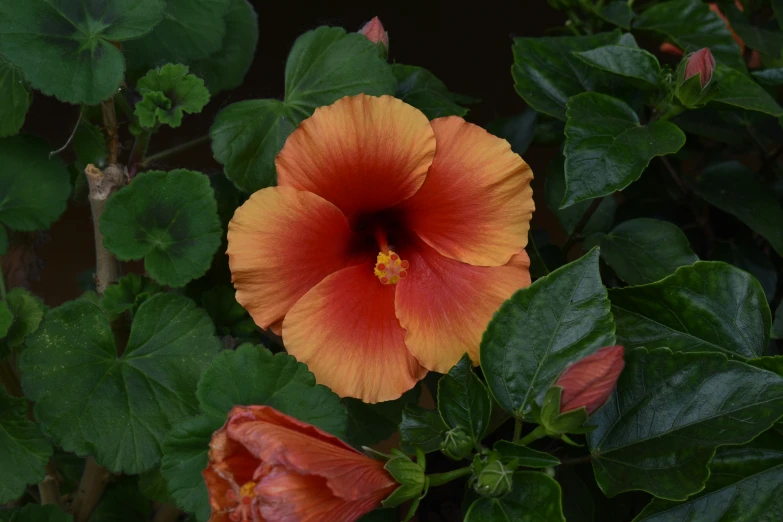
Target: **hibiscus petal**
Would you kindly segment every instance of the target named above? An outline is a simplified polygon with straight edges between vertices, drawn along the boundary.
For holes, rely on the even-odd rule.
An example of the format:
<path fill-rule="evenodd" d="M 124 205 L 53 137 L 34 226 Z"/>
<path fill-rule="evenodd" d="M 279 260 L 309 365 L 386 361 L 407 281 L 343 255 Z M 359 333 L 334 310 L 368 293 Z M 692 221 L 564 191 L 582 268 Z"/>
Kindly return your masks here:
<path fill-rule="evenodd" d="M 479 267 L 459 262 L 441 255 L 429 246 L 420 243 L 405 253 L 410 264 L 409 276 L 398 284 L 395 303 L 397 316 L 401 324 L 407 331 L 405 341 L 410 351 L 425 368 L 445 374 L 467 352 L 476 365 L 479 360 L 478 353 L 482 335 L 493 315 L 504 301 L 508 299 L 515 291 L 530 284 L 529 259 L 524 250 L 515 255 L 506 265 L 497 267 Z"/>
<path fill-rule="evenodd" d="M 341 396 L 355 397 L 369 403 L 397 399 L 427 373 L 408 351 L 404 339 L 405 333 L 395 315 L 394 304 L 394 285 L 383 285 L 373 273 L 373 265 L 367 264 L 346 268 L 329 276 L 302 297 L 287 314 L 283 326 L 283 338 L 288 352 L 302 362 L 306 363 L 318 382 L 327 386 Z"/>
<path fill-rule="evenodd" d="M 360 95 L 340 99 L 332 105 L 319 108 L 292 133 L 276 159 L 279 185 L 314 192 L 339 207 L 349 219 L 388 208 L 413 195 L 421 186 L 435 154 L 435 136 L 426 117 L 418 110 L 393 97 L 375 97 Z"/>
<path fill-rule="evenodd" d="M 351 264 L 350 246 L 353 236 L 345 216 L 335 206 L 316 195 L 286 187 L 273 187 L 256 192 L 237 210 L 228 227 L 228 256 L 238 303 L 245 307 L 258 325 L 266 329 L 280 320 L 297 300 L 326 276 Z"/>
<path fill-rule="evenodd" d="M 492 135 L 483 129 L 458 117 L 434 119 L 431 124 L 436 136 L 437 152 L 424 184 L 414 196 L 400 205 L 407 224 L 424 241 L 445 256 L 473 265 L 498 266 L 507 263 L 511 257 L 526 246 L 529 224 L 534 208 L 530 182 L 533 178 L 532 171 L 520 156 L 512 152 L 508 142 Z"/>

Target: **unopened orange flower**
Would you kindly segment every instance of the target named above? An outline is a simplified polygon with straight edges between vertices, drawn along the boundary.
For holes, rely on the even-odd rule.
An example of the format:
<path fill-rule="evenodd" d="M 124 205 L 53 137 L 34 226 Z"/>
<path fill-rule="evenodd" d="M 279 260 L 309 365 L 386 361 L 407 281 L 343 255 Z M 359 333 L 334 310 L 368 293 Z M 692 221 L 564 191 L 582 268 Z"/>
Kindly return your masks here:
<path fill-rule="evenodd" d="M 341 395 L 374 402 L 396 399 L 431 370 L 445 372 L 467 352 L 476 363 L 482 333 L 497 308 L 518 289 L 530 284 L 529 259 L 524 250 L 534 205 L 530 183 L 533 176 L 527 164 L 502 140 L 456 116 L 429 120 L 420 111 L 395 98 L 358 95 L 318 109 L 292 133 L 276 160 L 279 186 L 256 191 L 235 213 L 228 230 L 228 255 L 237 298 L 261 328 L 280 329 L 287 351 L 308 366 L 318 381 Z"/>
<path fill-rule="evenodd" d="M 213 435 L 210 445 L 208 468 L 202 472 L 207 485 L 212 514 L 208 522 L 352 522 L 376 508 L 399 486 L 384 468 L 384 463 L 363 455 L 333 436 L 267 406 L 236 406 L 229 414 L 227 423 Z"/>

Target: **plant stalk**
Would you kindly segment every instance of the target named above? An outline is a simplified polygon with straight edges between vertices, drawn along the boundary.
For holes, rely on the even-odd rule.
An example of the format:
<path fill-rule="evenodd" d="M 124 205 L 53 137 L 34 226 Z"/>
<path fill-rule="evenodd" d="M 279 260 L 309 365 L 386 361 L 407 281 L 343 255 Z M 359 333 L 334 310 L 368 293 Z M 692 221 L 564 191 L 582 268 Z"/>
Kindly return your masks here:
<path fill-rule="evenodd" d="M 566 256 L 575 243 L 592 216 L 596 211 L 600 205 L 604 197 L 593 199 L 590 206 L 584 214 L 564 244 L 562 250 Z"/>
<path fill-rule="evenodd" d="M 546 429 L 540 425 L 529 433 L 527 435 L 517 442 L 517 444 L 522 446 L 526 446 L 537 440 L 542 438 L 546 436 Z"/>
<path fill-rule="evenodd" d="M 522 427 L 522 423 L 521 419 L 516 418 L 515 421 L 512 442 L 517 443 L 519 440 L 521 435 Z"/>
<path fill-rule="evenodd" d="M 75 522 L 87 522 L 90 516 L 100 500 L 106 487 L 108 479 L 110 475 L 109 471 L 98 464 L 93 457 L 88 457 L 85 462 L 85 467 L 82 478 L 71 508 Z"/>
<path fill-rule="evenodd" d="M 452 481 L 472 473 L 472 467 L 466 467 L 451 471 L 442 473 L 427 475 L 430 486 L 438 486 Z"/>
<path fill-rule="evenodd" d="M 143 163 L 153 133 L 153 129 L 145 129 L 141 134 L 136 137 L 128 164 L 128 175 L 130 179 L 134 178 L 139 168 Z"/>
<path fill-rule="evenodd" d="M 47 504 L 60 505 L 61 496 L 57 479 L 57 473 L 53 461 L 50 459 L 46 467 L 46 474 L 43 480 L 38 485 L 38 489 L 40 496 L 40 502 L 45 505 Z"/>
<path fill-rule="evenodd" d="M 170 156 L 199 145 L 209 142 L 210 137 L 207 135 L 191 140 L 170 148 L 148 156 L 140 162 L 140 167 L 146 167 L 151 164 L 162 160 Z"/>

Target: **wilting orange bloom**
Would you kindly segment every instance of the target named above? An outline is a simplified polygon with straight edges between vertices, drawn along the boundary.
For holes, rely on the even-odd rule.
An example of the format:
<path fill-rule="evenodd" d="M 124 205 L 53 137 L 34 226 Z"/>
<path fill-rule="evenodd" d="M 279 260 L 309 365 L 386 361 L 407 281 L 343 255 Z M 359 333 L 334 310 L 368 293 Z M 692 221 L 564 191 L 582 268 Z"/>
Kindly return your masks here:
<path fill-rule="evenodd" d="M 279 186 L 256 191 L 235 213 L 228 230 L 228 256 L 237 298 L 261 328 L 280 329 L 288 352 L 307 364 L 318 380 L 339 394 L 373 402 L 396 399 L 431 370 L 445 372 L 467 352 L 476 363 L 482 333 L 497 308 L 518 289 L 530 284 L 529 259 L 524 250 L 534 205 L 530 183 L 533 176 L 527 164 L 502 140 L 456 116 L 429 120 L 420 111 L 395 98 L 358 95 L 318 109 L 291 134 L 276 160 Z"/>
<path fill-rule="evenodd" d="M 210 445 L 209 464 L 203 475 L 207 485 L 212 514 L 208 522 L 352 522 L 376 508 L 399 486 L 384 468 L 384 463 L 363 455 L 333 436 L 267 406 L 236 406 L 229 414 L 227 423 L 213 435 Z"/>

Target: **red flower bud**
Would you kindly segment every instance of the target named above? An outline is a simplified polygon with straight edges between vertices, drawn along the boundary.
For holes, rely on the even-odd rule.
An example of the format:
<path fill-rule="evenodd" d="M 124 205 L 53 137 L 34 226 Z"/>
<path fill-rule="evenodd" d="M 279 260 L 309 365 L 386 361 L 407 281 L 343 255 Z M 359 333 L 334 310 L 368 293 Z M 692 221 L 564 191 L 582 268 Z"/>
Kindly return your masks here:
<path fill-rule="evenodd" d="M 704 48 L 692 54 L 687 58 L 684 81 L 698 74 L 701 74 L 701 87 L 703 88 L 711 79 L 716 66 L 715 60 L 712 54 L 708 48 Z"/>
<path fill-rule="evenodd" d="M 555 385 L 562 388 L 560 408 L 560 413 L 565 413 L 585 406 L 588 416 L 595 412 L 607 401 L 613 390 L 624 366 L 623 354 L 625 349 L 621 346 L 612 346 L 603 348 L 569 366 L 558 379 Z"/>
<path fill-rule="evenodd" d="M 261 520 L 268 522 L 287 522 L 297 520 L 336 520 L 352 522 L 378 507 L 399 486 L 384 468 L 384 463 L 369 458 L 336 438 L 311 425 L 299 421 L 267 406 L 236 406 L 229 414 L 227 423 L 213 435 L 210 445 L 208 468 L 202 472 L 207 485 L 212 514 L 209 522 L 247 522 Z"/>
<path fill-rule="evenodd" d="M 369 40 L 377 45 L 382 45 L 388 49 L 389 43 L 388 34 L 384 29 L 378 17 L 376 16 L 362 27 L 363 28 L 357 32 L 366 36 Z"/>

